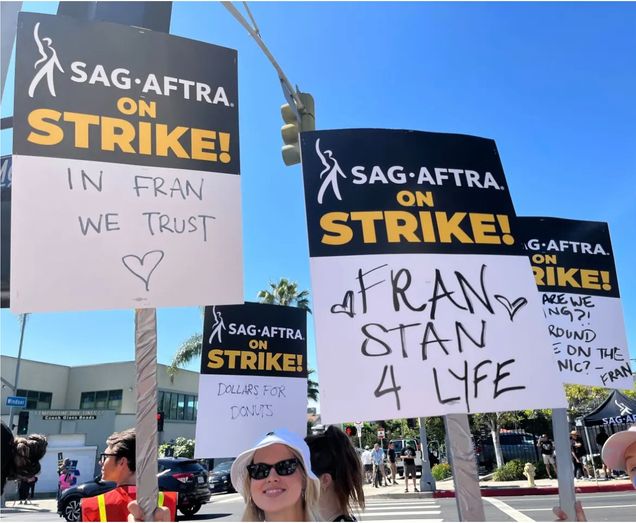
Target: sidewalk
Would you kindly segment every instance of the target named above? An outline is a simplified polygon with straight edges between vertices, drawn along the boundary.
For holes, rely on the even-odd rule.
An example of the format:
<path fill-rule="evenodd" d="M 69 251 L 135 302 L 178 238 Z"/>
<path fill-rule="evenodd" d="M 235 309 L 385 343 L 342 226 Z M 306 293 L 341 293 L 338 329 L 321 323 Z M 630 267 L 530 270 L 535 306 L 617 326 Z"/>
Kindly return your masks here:
<path fill-rule="evenodd" d="M 1 509 L 3 514 L 20 513 L 26 514 L 26 513 L 49 512 L 57 513 L 57 501 L 55 497 L 52 498 L 36 499 L 30 504 L 18 504 L 18 500 L 9 500 L 5 502 L 5 506 Z"/>
<path fill-rule="evenodd" d="M 535 487 L 529 487 L 527 480 L 502 482 L 492 481 L 480 481 L 480 487 L 481 495 L 487 497 L 498 496 L 553 495 L 558 493 L 558 481 L 555 479 L 542 479 L 535 481 Z M 589 480 L 579 480 L 575 481 L 575 493 L 617 492 L 633 490 L 633 486 L 629 480 L 599 480 L 598 483 L 593 479 Z M 437 490 L 434 497 L 454 497 L 455 493 L 455 488 L 452 479 L 450 480 L 440 481 L 436 483 Z"/>
<path fill-rule="evenodd" d="M 413 492 L 413 481 L 409 479 L 409 492 L 405 493 L 405 480 L 398 477 L 397 477 L 397 485 L 389 484 L 385 488 L 384 486 L 376 488 L 371 484 L 364 484 L 363 487 L 365 498 L 381 497 L 384 498 L 411 498 L 415 499 L 422 498 L 433 498 L 433 492 Z M 419 490 L 420 480 L 419 475 L 416 481 L 417 487 Z"/>
<path fill-rule="evenodd" d="M 558 480 L 542 479 L 535 481 L 535 488 L 528 487 L 527 481 L 515 481 L 501 482 L 480 480 L 480 490 L 483 497 L 521 496 L 532 495 L 551 495 L 558 494 Z M 409 483 L 409 493 L 405 493 L 405 481 L 397 477 L 398 484 L 375 488 L 372 484 L 364 484 L 363 489 L 366 498 L 380 497 L 385 498 L 438 498 L 455 496 L 455 487 L 452 479 L 436 482 L 436 490 L 434 494 L 430 492 L 413 492 L 412 485 L 412 479 Z M 598 480 L 598 486 L 595 480 L 581 480 L 575 482 L 575 489 L 577 493 L 615 492 L 634 490 L 629 480 Z M 417 477 L 417 485 L 419 490 L 419 477 Z"/>

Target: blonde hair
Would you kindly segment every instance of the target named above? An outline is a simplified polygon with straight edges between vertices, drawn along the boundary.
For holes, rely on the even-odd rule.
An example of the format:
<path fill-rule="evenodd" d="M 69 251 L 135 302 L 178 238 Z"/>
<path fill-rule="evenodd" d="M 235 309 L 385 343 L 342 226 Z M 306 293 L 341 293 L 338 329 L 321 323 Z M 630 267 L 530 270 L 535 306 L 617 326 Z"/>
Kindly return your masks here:
<path fill-rule="evenodd" d="M 315 482 L 308 478 L 302 458 L 293 448 L 288 447 L 299 461 L 305 481 L 305 487 L 303 491 L 303 496 L 301 501 L 303 505 L 303 521 L 322 521 L 319 512 L 318 506 L 320 491 Z M 246 473 L 243 485 L 243 491 L 245 494 L 245 501 L 246 505 L 242 517 L 241 521 L 248 522 L 254 522 L 265 521 L 265 514 L 254 502 L 251 495 L 251 477 Z"/>

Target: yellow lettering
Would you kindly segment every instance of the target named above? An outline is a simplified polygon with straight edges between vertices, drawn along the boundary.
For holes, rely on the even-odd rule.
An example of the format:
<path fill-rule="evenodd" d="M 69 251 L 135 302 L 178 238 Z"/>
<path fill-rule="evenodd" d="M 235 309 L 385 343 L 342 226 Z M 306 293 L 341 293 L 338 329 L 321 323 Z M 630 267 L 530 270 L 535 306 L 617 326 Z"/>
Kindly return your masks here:
<path fill-rule="evenodd" d="M 101 130 L 102 150 L 115 151 L 116 144 L 122 152 L 131 153 L 136 153 L 131 144 L 135 137 L 135 129 L 132 124 L 125 120 L 117 118 L 105 117 L 101 117 Z"/>
<path fill-rule="evenodd" d="M 99 125 L 99 116 L 95 115 L 71 112 L 64 112 L 64 120 L 75 124 L 75 147 L 82 148 L 89 148 L 89 125 Z"/>
<path fill-rule="evenodd" d="M 352 221 L 360 221 L 362 227 L 363 243 L 376 243 L 377 241 L 375 229 L 375 220 L 382 220 L 384 214 L 380 211 L 365 211 L 363 212 L 352 212 L 350 215 Z"/>
<path fill-rule="evenodd" d="M 222 356 L 224 351 L 220 349 L 213 349 L 208 352 L 208 360 L 207 367 L 213 369 L 217 369 L 222 368 L 224 360 Z"/>
<path fill-rule="evenodd" d="M 283 357 L 283 363 L 282 367 L 283 371 L 288 372 L 294 372 L 297 370 L 296 367 L 296 355 L 290 354 L 284 354 Z"/>
<path fill-rule="evenodd" d="M 159 156 L 168 156 L 168 150 L 172 150 L 174 155 L 180 158 L 189 158 L 187 153 L 179 141 L 179 138 L 185 134 L 188 130 L 188 127 L 179 126 L 175 127 L 172 131 L 168 132 L 168 126 L 165 124 L 156 124 L 156 154 Z"/>
<path fill-rule="evenodd" d="M 215 150 L 216 131 L 192 128 L 191 131 L 191 151 L 192 159 L 212 161 L 217 161 L 217 154 L 214 152 L 209 152 Z"/>
<path fill-rule="evenodd" d="M 256 365 L 257 357 L 255 352 L 241 351 L 241 369 L 247 369 L 256 370 Z"/>
<path fill-rule="evenodd" d="M 584 269 L 580 269 L 581 282 L 581 286 L 584 288 L 601 290 L 600 279 L 600 275 L 598 270 Z"/>
<path fill-rule="evenodd" d="M 28 135 L 27 140 L 32 143 L 39 145 L 55 145 L 61 142 L 64 137 L 64 132 L 60 127 L 46 120 L 60 121 L 61 113 L 57 111 L 49 109 L 37 109 L 28 114 L 28 124 L 35 130 L 46 134 L 39 134 L 32 131 Z"/>
<path fill-rule="evenodd" d="M 331 212 L 322 216 L 320 220 L 321 228 L 327 233 L 332 233 L 331 235 L 327 234 L 323 234 L 321 241 L 321 243 L 329 245 L 343 245 L 351 241 L 353 237 L 353 233 L 350 227 L 346 223 L 348 217 L 348 213 L 342 212 Z"/>
<path fill-rule="evenodd" d="M 404 211 L 386 211 L 384 215 L 388 241 L 392 243 L 399 243 L 402 237 L 409 242 L 419 242 L 420 240 L 415 232 L 418 227 L 418 223 L 416 217 L 411 213 Z"/>
<path fill-rule="evenodd" d="M 435 215 L 437 223 L 440 240 L 441 243 L 452 243 L 452 237 L 455 237 L 460 243 L 467 244 L 472 244 L 473 242 L 471 238 L 462 230 L 460 223 L 467 214 L 464 212 L 459 212 L 455 213 L 449 218 L 445 212 L 437 211 Z"/>
<path fill-rule="evenodd" d="M 495 225 L 495 219 L 493 214 L 477 213 L 470 213 L 469 217 L 473 233 L 473 238 L 476 244 L 493 244 L 497 245 L 501 243 L 501 239 L 497 232 Z"/>

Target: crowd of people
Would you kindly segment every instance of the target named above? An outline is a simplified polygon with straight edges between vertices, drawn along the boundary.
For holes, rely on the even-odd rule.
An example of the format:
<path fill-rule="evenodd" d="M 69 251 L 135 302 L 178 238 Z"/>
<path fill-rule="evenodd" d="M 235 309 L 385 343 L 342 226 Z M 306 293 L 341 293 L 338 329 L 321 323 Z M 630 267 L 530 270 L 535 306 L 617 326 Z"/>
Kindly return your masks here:
<path fill-rule="evenodd" d="M 617 472 L 607 466 L 606 462 L 602 462 L 602 475 L 595 470 L 594 462 L 590 458 L 582 436 L 576 430 L 572 430 L 570 434 L 570 452 L 574 473 L 575 479 L 580 480 L 593 478 L 609 480 L 617 476 Z M 556 478 L 557 471 L 556 456 L 556 447 L 553 441 L 547 434 L 543 434 L 539 439 L 537 443 L 538 448 L 549 479 Z M 597 446 L 601 453 L 604 446 L 610 437 L 607 433 L 604 428 L 601 428 L 596 437 Z"/>
<path fill-rule="evenodd" d="M 364 470 L 366 483 L 372 483 L 376 489 L 391 484 L 396 485 L 399 483 L 397 479 L 397 454 L 394 442 L 389 442 L 386 453 L 378 442 L 374 444 L 373 451 L 367 445 L 360 458 Z M 416 469 L 415 465 L 416 449 L 410 445 L 406 445 L 402 450 L 401 454 L 404 470 L 405 492 L 409 492 L 408 484 L 410 478 L 413 482 L 413 491 L 418 492 L 416 481 Z"/>

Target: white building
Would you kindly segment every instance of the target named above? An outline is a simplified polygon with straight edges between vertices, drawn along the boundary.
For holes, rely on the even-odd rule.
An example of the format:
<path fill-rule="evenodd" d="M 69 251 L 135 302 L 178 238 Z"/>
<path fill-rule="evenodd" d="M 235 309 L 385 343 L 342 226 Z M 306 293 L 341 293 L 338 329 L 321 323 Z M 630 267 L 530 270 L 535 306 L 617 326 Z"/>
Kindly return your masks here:
<path fill-rule="evenodd" d="M 86 452 L 93 453 L 95 470 L 82 472 L 83 479 L 91 478 L 97 471 L 97 455 L 105 450 L 105 440 L 111 433 L 134 427 L 136 406 L 135 361 L 72 367 L 22 359 L 16 396 L 24 396 L 28 399 L 26 408 L 14 408 L 13 423 L 27 433 L 41 433 L 48 436 L 67 435 L 51 439 L 56 443 L 43 462 L 43 471 L 38 486 L 38 492 L 55 491 L 57 486 L 47 484 L 54 481 L 54 472 L 44 469 L 44 464 L 57 463 L 57 452 L 63 452 L 65 458 L 73 459 L 75 454 L 81 455 L 81 461 L 86 463 Z M 180 369 L 172 381 L 167 373 L 167 366 L 159 364 L 157 368 L 158 396 L 158 411 L 164 412 L 164 431 L 159 434 L 159 443 L 170 441 L 179 437 L 194 438 L 198 403 L 198 373 Z M 10 409 L 6 404 L 6 397 L 11 396 L 17 358 L 3 355 L 1 359 L 1 409 L 2 421 L 9 425 Z M 78 440 L 83 441 L 83 452 L 78 451 Z M 79 440 L 68 435 L 82 435 Z M 65 441 L 69 442 L 68 450 L 64 450 Z"/>

